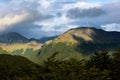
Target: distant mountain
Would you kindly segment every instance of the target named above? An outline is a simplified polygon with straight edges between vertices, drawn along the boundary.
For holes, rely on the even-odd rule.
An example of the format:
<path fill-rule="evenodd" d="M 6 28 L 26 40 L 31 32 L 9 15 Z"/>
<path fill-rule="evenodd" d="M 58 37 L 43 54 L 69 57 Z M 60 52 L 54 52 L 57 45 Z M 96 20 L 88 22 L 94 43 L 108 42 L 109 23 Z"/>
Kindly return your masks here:
<path fill-rule="evenodd" d="M 45 43 L 47 41 L 52 40 L 58 37 L 59 36 L 53 36 L 51 37 L 43 37 L 39 39 L 41 40 L 38 40 L 42 43 Z"/>
<path fill-rule="evenodd" d="M 10 33 L 5 33 L 0 35 L 0 43 L 25 43 L 29 41 L 29 39 L 25 37 L 18 33 L 14 32 L 8 32 Z"/>
<path fill-rule="evenodd" d="M 33 38 L 29 39 L 22 35 L 16 32 L 7 32 L 9 33 L 4 33 L 0 35 L 0 43 L 12 44 L 13 43 L 27 43 L 33 41 L 35 41 L 39 43 L 45 43 L 47 41 L 52 40 L 57 37 L 59 36 L 45 37 L 43 37 L 39 39 L 37 39 Z"/>
<path fill-rule="evenodd" d="M 45 58 L 49 57 L 51 55 L 56 52 L 60 52 L 59 53 L 57 57 L 57 59 L 61 60 L 65 60 L 71 58 L 82 59 L 82 58 L 92 54 L 94 52 L 101 49 L 105 49 L 109 50 L 113 51 L 112 50 L 117 48 L 120 47 L 120 32 L 108 32 L 103 30 L 90 27 L 80 27 L 78 28 L 74 28 L 67 31 L 63 34 L 59 36 L 53 40 L 49 42 L 46 42 L 46 44 L 44 44 L 44 46 L 40 49 L 39 53 L 38 53 L 40 61 L 45 60 Z"/>

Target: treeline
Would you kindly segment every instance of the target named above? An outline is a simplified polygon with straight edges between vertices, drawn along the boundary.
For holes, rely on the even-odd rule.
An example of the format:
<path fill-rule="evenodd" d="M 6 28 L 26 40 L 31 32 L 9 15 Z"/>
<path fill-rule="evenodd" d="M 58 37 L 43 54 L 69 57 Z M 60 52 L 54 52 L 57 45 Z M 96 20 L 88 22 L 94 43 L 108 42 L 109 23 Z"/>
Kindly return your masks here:
<path fill-rule="evenodd" d="M 84 59 L 77 61 L 79 60 L 72 59 L 63 61 L 59 61 L 55 59 L 55 56 L 59 53 L 55 53 L 44 62 L 45 63 L 39 66 L 35 64 L 29 62 L 22 58 L 22 63 L 18 57 L 15 59 L 20 61 L 19 62 L 18 64 L 17 61 L 10 63 L 8 59 L 8 61 L 4 63 L 4 58 L 2 63 L 1 59 L 0 62 L 0 80 L 120 80 L 120 48 L 111 54 L 110 56 L 108 51 L 104 50 L 96 52 L 87 60 L 88 59 Z M 2 58 L 1 56 L 0 58 Z M 9 58 L 8 56 L 7 58 Z M 14 60 L 13 58 L 12 60 Z"/>

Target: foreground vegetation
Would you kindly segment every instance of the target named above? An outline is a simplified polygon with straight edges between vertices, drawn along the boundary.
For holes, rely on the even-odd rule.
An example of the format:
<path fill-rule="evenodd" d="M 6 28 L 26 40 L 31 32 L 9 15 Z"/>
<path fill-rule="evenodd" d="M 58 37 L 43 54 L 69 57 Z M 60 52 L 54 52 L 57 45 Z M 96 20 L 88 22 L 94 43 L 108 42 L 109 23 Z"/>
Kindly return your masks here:
<path fill-rule="evenodd" d="M 90 58 L 91 59 L 87 60 L 83 59 L 78 61 L 78 60 L 73 59 L 61 61 L 56 60 L 55 57 L 58 53 L 55 53 L 45 61 L 44 60 L 44 64 L 40 65 L 37 65 L 33 63 L 27 59 L 23 57 L 17 56 L 13 56 L 5 54 L 1 54 L 0 57 L 0 80 L 119 80 L 120 78 L 120 50 L 116 50 L 114 53 L 113 52 L 111 57 L 108 53 L 110 53 L 109 52 L 105 50 L 101 51 L 99 51 L 94 53 Z"/>

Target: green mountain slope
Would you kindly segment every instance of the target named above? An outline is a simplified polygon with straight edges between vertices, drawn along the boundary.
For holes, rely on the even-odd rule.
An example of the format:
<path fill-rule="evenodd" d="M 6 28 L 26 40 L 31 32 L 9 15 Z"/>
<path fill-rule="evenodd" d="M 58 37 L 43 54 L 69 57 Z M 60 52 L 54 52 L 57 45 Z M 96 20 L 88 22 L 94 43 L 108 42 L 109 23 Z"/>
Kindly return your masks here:
<path fill-rule="evenodd" d="M 17 55 L 25 57 L 34 62 L 36 62 L 37 58 L 37 53 L 39 52 L 39 48 L 40 49 L 42 44 L 38 43 L 34 41 L 27 43 L 23 43 L 19 44 L 21 43 L 9 44 L 5 44 L 1 43 L 0 46 L 0 54 L 4 54 Z"/>
<path fill-rule="evenodd" d="M 56 59 L 60 60 L 64 60 L 72 58 L 80 59 L 81 58 L 86 57 L 90 55 L 94 52 L 101 49 L 105 49 L 109 50 L 113 51 L 112 50 L 117 48 L 120 47 L 120 33 L 118 32 L 107 32 L 100 29 L 85 27 L 81 27 L 79 28 L 71 29 L 66 32 L 63 34 L 59 36 L 55 39 L 51 41 L 47 42 L 44 45 L 40 50 L 38 54 L 39 59 L 38 62 L 39 63 L 43 62 L 48 57 L 52 55 L 53 53 L 58 52 L 60 53 L 56 56 Z"/>

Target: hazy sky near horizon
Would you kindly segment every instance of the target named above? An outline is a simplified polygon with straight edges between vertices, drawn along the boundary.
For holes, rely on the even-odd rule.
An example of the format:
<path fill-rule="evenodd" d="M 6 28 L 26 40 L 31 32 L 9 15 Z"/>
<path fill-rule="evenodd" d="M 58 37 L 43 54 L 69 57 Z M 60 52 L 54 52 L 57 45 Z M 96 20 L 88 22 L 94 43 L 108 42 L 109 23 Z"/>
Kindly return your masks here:
<path fill-rule="evenodd" d="M 73 28 L 81 26 L 90 26 L 98 28 L 101 28 L 108 31 L 120 31 L 120 0 L 0 0 L 0 31 L 1 33 L 8 32 L 16 32 L 20 33 L 25 36 L 29 38 L 33 37 L 35 38 L 39 38 L 45 36 L 52 36 L 60 34 L 71 28 Z"/>

